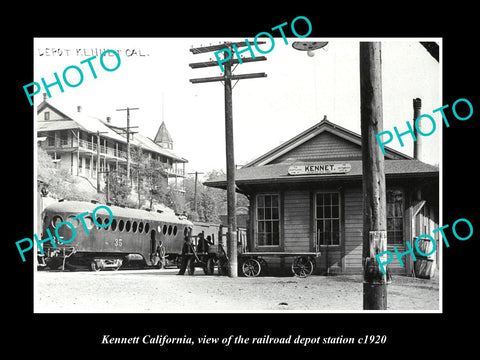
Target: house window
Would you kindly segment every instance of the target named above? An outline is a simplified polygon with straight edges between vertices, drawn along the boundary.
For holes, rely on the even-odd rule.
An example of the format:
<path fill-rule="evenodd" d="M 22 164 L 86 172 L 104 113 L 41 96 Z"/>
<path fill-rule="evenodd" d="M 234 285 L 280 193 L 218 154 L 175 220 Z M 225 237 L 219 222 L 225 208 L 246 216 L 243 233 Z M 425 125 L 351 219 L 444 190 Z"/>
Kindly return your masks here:
<path fill-rule="evenodd" d="M 387 200 L 386 199 L 387 211 L 387 245 L 402 245 L 403 243 L 403 192 L 399 190 L 387 190 L 386 194 Z"/>
<path fill-rule="evenodd" d="M 50 113 L 49 111 L 45 111 L 44 114 L 44 120 L 50 120 Z"/>
<path fill-rule="evenodd" d="M 338 193 L 316 193 L 316 206 L 315 219 L 316 225 L 317 243 L 320 245 L 340 245 L 340 198 Z"/>
<path fill-rule="evenodd" d="M 260 195 L 257 195 L 257 224 L 258 246 L 279 246 L 280 242 L 279 228 L 280 216 L 280 203 L 278 194 L 264 194 Z"/>
<path fill-rule="evenodd" d="M 68 132 L 66 131 L 60 131 L 60 145 L 68 145 Z"/>
<path fill-rule="evenodd" d="M 48 141 L 48 146 L 55 146 L 55 132 L 50 132 L 52 133 L 48 133 L 47 137 Z"/>

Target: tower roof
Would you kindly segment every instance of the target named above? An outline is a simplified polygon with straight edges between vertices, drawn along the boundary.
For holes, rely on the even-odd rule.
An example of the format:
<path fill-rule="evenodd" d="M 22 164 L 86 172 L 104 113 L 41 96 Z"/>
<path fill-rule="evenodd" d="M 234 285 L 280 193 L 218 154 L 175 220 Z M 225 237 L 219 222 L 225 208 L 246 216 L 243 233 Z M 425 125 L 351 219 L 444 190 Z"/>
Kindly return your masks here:
<path fill-rule="evenodd" d="M 154 139 L 154 142 L 158 144 L 167 143 L 173 144 L 173 141 L 170 134 L 169 133 L 163 120 Z"/>

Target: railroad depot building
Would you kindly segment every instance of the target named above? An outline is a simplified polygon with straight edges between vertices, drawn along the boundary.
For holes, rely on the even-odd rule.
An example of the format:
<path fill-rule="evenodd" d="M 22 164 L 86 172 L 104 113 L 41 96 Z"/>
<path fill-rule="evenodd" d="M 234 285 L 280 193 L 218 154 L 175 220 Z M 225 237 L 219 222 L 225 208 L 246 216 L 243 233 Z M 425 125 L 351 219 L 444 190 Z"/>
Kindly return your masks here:
<path fill-rule="evenodd" d="M 361 136 L 325 119 L 235 171 L 237 191 L 246 195 L 250 201 L 247 235 L 247 250 L 258 252 L 312 252 L 318 249 L 322 255 L 316 259 L 316 274 L 348 273 L 362 274 L 363 202 Z M 438 227 L 439 191 L 439 169 L 392 149 L 386 148 L 385 161 L 387 216 L 387 248 L 392 251 L 395 245 L 400 253 L 407 250 L 406 241 L 410 241 L 414 249 L 413 239 L 422 234 L 431 234 L 432 230 Z M 411 255 L 405 255 L 402 259 L 406 266 L 402 267 L 395 256 L 388 269 L 392 273 L 413 274 L 414 269 L 420 262 L 413 262 Z M 226 178 L 222 178 L 203 183 L 210 187 L 226 188 Z M 268 264 L 277 262 L 280 266 L 290 266 L 289 258 L 268 258 Z M 437 251 L 427 259 L 429 266 L 428 272 L 436 269 Z M 438 232 L 435 236 L 438 246 Z"/>

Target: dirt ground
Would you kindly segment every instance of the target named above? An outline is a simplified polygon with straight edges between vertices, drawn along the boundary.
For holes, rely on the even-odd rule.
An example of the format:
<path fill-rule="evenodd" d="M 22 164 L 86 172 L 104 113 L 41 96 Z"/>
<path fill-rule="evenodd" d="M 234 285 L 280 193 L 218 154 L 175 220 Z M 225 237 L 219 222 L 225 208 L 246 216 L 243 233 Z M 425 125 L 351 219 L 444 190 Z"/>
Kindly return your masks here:
<path fill-rule="evenodd" d="M 256 312 L 345 311 L 362 312 L 363 277 L 359 275 L 314 276 L 305 278 L 268 276 L 255 278 L 215 276 L 205 276 L 199 268 L 193 276 L 176 276 L 178 269 L 164 269 L 160 270 L 129 270 L 90 272 L 37 271 L 35 278 L 35 313 L 139 313 L 190 312 L 194 313 L 211 312 Z M 388 310 L 413 311 L 439 311 L 439 279 L 428 280 L 401 276 L 393 276 L 392 282 L 387 289 L 387 298 Z"/>

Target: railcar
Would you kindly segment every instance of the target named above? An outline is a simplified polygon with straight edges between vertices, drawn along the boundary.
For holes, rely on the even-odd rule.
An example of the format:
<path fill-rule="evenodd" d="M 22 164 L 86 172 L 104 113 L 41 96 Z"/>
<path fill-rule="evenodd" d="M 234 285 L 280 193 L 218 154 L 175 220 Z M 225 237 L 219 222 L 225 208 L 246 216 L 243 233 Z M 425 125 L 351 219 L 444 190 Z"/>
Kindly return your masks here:
<path fill-rule="evenodd" d="M 55 246 L 49 241 L 43 242 L 44 262 L 50 269 L 66 268 L 72 270 L 89 268 L 96 271 L 108 268 L 117 269 L 132 262 L 139 262 L 146 267 L 156 267 L 161 268 L 165 259 L 176 261 L 180 255 L 185 236 L 190 236 L 193 228 L 193 223 L 184 217 L 168 212 L 141 210 L 108 205 L 113 215 L 113 220 L 108 212 L 102 208 L 95 212 L 95 220 L 91 215 L 99 205 L 95 202 L 71 201 L 62 201 L 50 205 L 43 210 L 42 240 L 48 237 L 47 228 L 52 235 Z M 71 227 L 63 225 L 58 227 L 56 234 L 54 229 L 63 222 L 69 222 L 75 226 L 75 236 L 73 241 L 67 242 L 74 235 Z M 68 243 L 61 242 L 57 235 L 63 240 Z"/>

